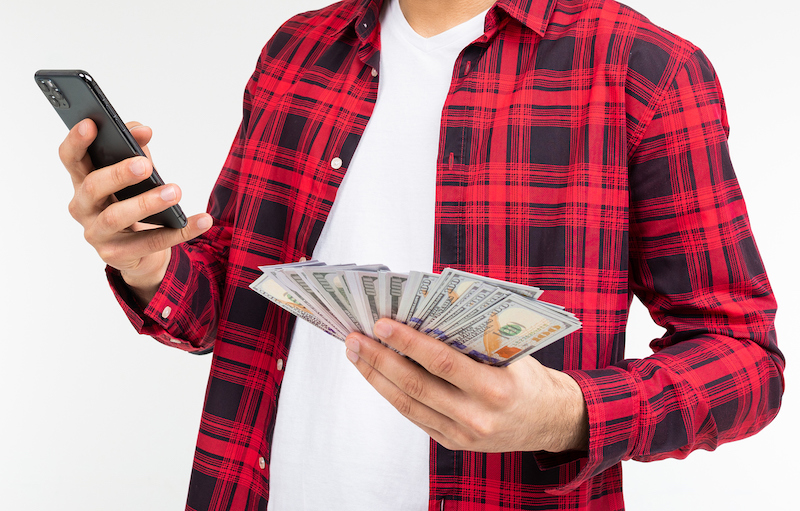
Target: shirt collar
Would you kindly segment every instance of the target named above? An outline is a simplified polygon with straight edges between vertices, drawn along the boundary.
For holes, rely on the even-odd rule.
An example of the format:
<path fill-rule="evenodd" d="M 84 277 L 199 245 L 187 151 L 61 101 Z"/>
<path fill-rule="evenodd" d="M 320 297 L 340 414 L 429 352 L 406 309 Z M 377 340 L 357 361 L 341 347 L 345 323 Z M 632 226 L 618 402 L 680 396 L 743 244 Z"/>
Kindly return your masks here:
<path fill-rule="evenodd" d="M 543 37 L 558 0 L 498 0 L 494 6 L 502 10 L 510 16 Z M 347 24 L 343 26 L 341 30 L 353 25 L 360 39 L 366 40 L 377 24 L 381 7 L 385 0 L 350 0 L 359 5 L 353 11 Z"/>
<path fill-rule="evenodd" d="M 558 0 L 498 0 L 495 5 L 506 12 L 510 16 L 518 21 L 541 36 L 544 36 L 548 25 Z"/>

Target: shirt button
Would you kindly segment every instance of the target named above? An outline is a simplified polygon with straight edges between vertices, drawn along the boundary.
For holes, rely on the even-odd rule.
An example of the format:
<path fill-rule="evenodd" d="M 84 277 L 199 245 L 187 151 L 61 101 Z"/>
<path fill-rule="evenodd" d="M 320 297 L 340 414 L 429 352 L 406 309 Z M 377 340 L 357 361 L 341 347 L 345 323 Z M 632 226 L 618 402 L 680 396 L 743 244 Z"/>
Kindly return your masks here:
<path fill-rule="evenodd" d="M 372 68 L 371 72 L 371 76 L 373 77 L 377 77 L 378 76 L 378 72 L 377 69 L 373 68 Z"/>
<path fill-rule="evenodd" d="M 169 341 L 176 344 L 181 344 L 182 342 L 181 340 L 174 338 L 169 338 Z"/>
<path fill-rule="evenodd" d="M 284 362 L 283 359 L 278 359 L 277 362 L 277 370 L 281 372 L 284 366 Z"/>
<path fill-rule="evenodd" d="M 336 157 L 332 159 L 331 163 L 331 167 L 334 169 L 339 169 L 342 167 L 343 163 L 342 159 L 338 157 Z"/>
<path fill-rule="evenodd" d="M 260 468 L 260 469 L 264 470 L 266 466 L 266 462 L 264 457 L 259 457 L 258 463 Z"/>
<path fill-rule="evenodd" d="M 166 306 L 163 310 L 161 314 L 161 316 L 163 319 L 167 319 L 171 313 L 171 309 L 172 310 L 170 306 Z"/>

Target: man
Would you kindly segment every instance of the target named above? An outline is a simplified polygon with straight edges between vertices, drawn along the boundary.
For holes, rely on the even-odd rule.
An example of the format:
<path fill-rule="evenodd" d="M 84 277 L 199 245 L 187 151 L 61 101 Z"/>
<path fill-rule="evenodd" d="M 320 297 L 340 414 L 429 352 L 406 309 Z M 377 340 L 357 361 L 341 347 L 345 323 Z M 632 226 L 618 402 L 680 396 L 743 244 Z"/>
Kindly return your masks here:
<path fill-rule="evenodd" d="M 194 215 L 182 231 L 127 228 L 180 200 L 179 188 L 172 184 L 136 199 L 111 204 L 109 194 L 150 174 L 148 159 L 134 159 L 94 172 L 85 151 L 96 131 L 90 121 L 77 125 L 60 150 L 77 189 L 70 210 L 109 267 L 109 280 L 137 331 L 187 351 L 215 353 L 186 509 L 623 509 L 620 460 L 679 457 L 757 432 L 777 414 L 783 389 L 782 362 L 773 327 L 775 304 L 748 225 L 745 209 L 728 157 L 724 103 L 712 68 L 699 50 L 615 2 L 566 0 L 352 0 L 293 18 L 268 42 L 245 93 L 243 122 L 211 198 L 208 214 Z M 261 274 L 257 267 L 313 257 L 331 262 L 383 262 L 395 270 L 440 270 L 448 266 L 545 289 L 547 300 L 564 306 L 584 322 L 581 331 L 501 370 L 479 364 L 404 325 L 382 319 L 375 336 L 414 359 L 417 365 L 363 335 L 350 334 L 342 357 L 341 345 L 273 306 L 246 287 Z M 633 291 L 667 330 L 646 360 L 623 360 L 625 320 Z M 150 130 L 137 125 L 131 131 L 141 144 L 149 142 Z"/>

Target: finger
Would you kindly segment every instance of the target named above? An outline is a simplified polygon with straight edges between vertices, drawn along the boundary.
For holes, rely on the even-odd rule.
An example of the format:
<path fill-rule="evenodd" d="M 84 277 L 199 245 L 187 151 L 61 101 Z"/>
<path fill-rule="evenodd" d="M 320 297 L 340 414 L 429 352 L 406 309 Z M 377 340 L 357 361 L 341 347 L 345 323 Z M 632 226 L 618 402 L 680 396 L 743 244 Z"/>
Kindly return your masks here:
<path fill-rule="evenodd" d="M 126 123 L 126 126 L 131 134 L 139 145 L 144 151 L 148 158 L 152 158 L 147 145 L 152 138 L 153 133 L 151 128 L 135 121 Z"/>
<path fill-rule="evenodd" d="M 97 134 L 97 130 L 94 122 L 90 119 L 84 119 L 72 128 L 65 139 L 59 147 L 59 157 L 62 163 L 70 174 L 74 186 L 78 187 L 83 180 L 94 168 L 87 152 L 87 149 L 94 140 Z"/>
<path fill-rule="evenodd" d="M 456 450 L 469 450 L 469 446 L 465 444 L 459 444 L 455 442 L 450 438 L 439 431 L 424 424 L 411 420 L 411 422 L 422 430 L 435 441 L 447 449 L 455 451 Z"/>
<path fill-rule="evenodd" d="M 346 339 L 346 344 L 350 352 L 348 356 L 352 362 L 354 354 L 366 365 L 356 367 L 367 370 L 369 374 L 364 376 L 369 380 L 378 375 L 387 380 L 404 394 L 430 408 L 450 417 L 455 417 L 462 406 L 463 393 L 447 382 L 432 375 L 423 368 L 379 343 L 360 334 L 354 333 Z M 403 402 L 398 405 L 404 406 Z"/>
<path fill-rule="evenodd" d="M 152 165 L 146 157 L 134 157 L 101 169 L 96 170 L 84 177 L 82 183 L 76 188 L 76 192 L 70 205 L 70 211 L 73 217 L 81 223 L 88 217 L 93 218 L 109 205 L 109 196 L 129 186 L 140 182 L 148 178 L 152 172 Z"/>
<path fill-rule="evenodd" d="M 213 218 L 205 212 L 188 218 L 186 226 L 182 229 L 162 228 L 151 229 L 142 231 L 122 233 L 116 242 L 104 244 L 98 251 L 102 259 L 112 266 L 122 270 L 133 270 L 137 268 L 128 267 L 124 262 L 117 262 L 118 254 L 124 254 L 125 261 L 139 261 L 150 254 L 169 249 L 173 246 L 192 240 L 209 230 L 213 224 Z"/>
<path fill-rule="evenodd" d="M 444 343 L 428 336 L 404 324 L 384 318 L 378 321 L 375 325 L 374 332 L 377 337 L 390 346 L 416 361 L 430 373 L 450 383 L 459 389 L 468 390 L 473 389 L 474 383 L 478 377 L 476 372 L 484 372 L 490 368 L 473 360 Z"/>
<path fill-rule="evenodd" d="M 95 219 L 86 228 L 86 238 L 92 245 L 110 237 L 119 232 L 127 229 L 136 223 L 150 216 L 161 212 L 178 203 L 181 197 L 181 190 L 176 184 L 168 184 L 156 188 L 122 201 L 112 203 L 98 213 Z"/>
<path fill-rule="evenodd" d="M 433 379 L 417 366 L 396 353 L 365 337 L 358 334 L 351 334 L 347 339 L 348 351 L 347 355 L 362 375 L 376 390 L 382 396 L 404 416 L 427 431 L 448 431 L 455 427 L 456 423 L 450 417 L 420 400 L 416 397 L 429 397 L 430 392 L 420 390 L 426 386 L 434 384 Z M 388 364 L 377 364 L 385 368 L 395 363 L 398 367 L 407 366 L 403 369 L 409 373 L 418 372 L 419 383 L 412 383 L 410 392 L 402 387 L 410 380 L 401 380 L 399 385 L 390 377 L 385 374 L 377 367 L 368 362 L 366 355 L 370 344 L 374 345 L 385 352 L 384 355 L 389 359 L 394 359 Z M 439 398 L 431 401 L 440 402 Z"/>

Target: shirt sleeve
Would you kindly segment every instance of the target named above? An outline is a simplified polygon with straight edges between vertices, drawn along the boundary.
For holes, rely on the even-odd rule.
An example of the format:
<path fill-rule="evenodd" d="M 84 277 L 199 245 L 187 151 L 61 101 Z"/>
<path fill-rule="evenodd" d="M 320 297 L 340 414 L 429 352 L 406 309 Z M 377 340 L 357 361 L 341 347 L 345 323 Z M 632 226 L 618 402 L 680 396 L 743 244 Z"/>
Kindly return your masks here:
<path fill-rule="evenodd" d="M 272 40 L 264 48 L 258 65 L 245 90 L 242 121 L 227 158 L 210 197 L 208 212 L 214 219 L 214 226 L 200 237 L 172 248 L 170 264 L 157 293 L 147 306 L 142 306 L 124 282 L 118 271 L 110 267 L 106 269 L 108 280 L 118 301 L 137 332 L 151 336 L 163 344 L 199 354 L 211 352 L 217 331 L 229 253 L 239 194 L 239 177 L 243 162 L 253 100 Z"/>
<path fill-rule="evenodd" d="M 778 349 L 774 327 L 776 303 L 752 235 L 743 198 L 731 165 L 727 144 L 728 127 L 722 94 L 713 67 L 698 50 L 683 65 L 665 91 L 630 161 L 630 290 L 644 303 L 655 322 L 666 329 L 665 335 L 650 344 L 655 354 L 642 360 L 625 360 L 604 369 L 566 371 L 580 384 L 587 404 L 589 420 L 589 452 L 581 454 L 581 470 L 572 480 L 552 493 L 563 494 L 622 460 L 650 461 L 666 458 L 683 458 L 696 449 L 714 450 L 720 444 L 746 437 L 760 431 L 776 416 L 782 399 L 784 358 Z M 542 466 L 554 466 L 577 456 L 542 455 L 536 458 Z"/>

